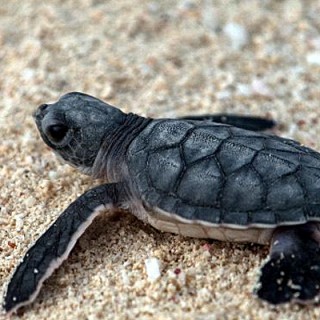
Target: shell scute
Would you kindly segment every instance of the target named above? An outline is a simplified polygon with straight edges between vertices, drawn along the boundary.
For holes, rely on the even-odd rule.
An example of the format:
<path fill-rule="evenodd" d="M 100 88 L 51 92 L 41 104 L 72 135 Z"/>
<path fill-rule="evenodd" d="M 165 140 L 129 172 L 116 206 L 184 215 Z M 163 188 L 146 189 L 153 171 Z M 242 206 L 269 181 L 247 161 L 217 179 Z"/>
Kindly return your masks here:
<path fill-rule="evenodd" d="M 240 226 L 244 226 L 248 225 L 248 213 L 246 212 L 242 212 L 240 215 L 239 212 L 227 211 L 223 216 L 223 222 L 224 224 L 228 224 Z"/>
<path fill-rule="evenodd" d="M 288 224 L 292 223 L 301 224 L 306 222 L 307 220 L 306 216 L 303 209 L 301 208 L 294 208 L 286 210 L 280 212 L 280 211 L 276 214 L 277 224 L 281 225 L 282 224 Z"/>
<path fill-rule="evenodd" d="M 274 183 L 269 186 L 267 197 L 267 206 L 274 210 L 287 210 L 301 206 L 301 204 L 304 204 L 304 194 L 303 189 L 301 185 L 294 176 L 286 176 L 278 180 Z"/>
<path fill-rule="evenodd" d="M 277 224 L 277 220 L 274 212 L 270 210 L 262 210 L 252 213 L 250 216 L 250 224 L 255 225 L 275 225 Z"/>
<path fill-rule="evenodd" d="M 206 207 L 198 207 L 195 213 L 195 215 L 194 219 L 199 221 L 203 221 L 214 224 L 220 224 L 221 222 L 221 212 L 219 209 Z"/>
<path fill-rule="evenodd" d="M 167 192 L 172 191 L 176 183 L 178 177 L 183 167 L 183 164 L 181 160 L 179 149 L 173 148 L 159 151 L 151 153 L 149 157 L 148 163 L 151 170 L 149 170 L 149 175 L 153 185 L 157 189 Z"/>
<path fill-rule="evenodd" d="M 214 135 L 211 130 L 204 128 L 197 128 L 191 132 L 188 138 L 183 145 L 184 158 L 187 163 L 191 163 L 207 156 L 213 155 L 219 147 L 222 142 L 222 140 Z"/>
<path fill-rule="evenodd" d="M 298 165 L 291 162 L 278 157 L 274 157 L 272 153 L 263 151 L 258 153 L 254 160 L 253 160 L 252 164 L 255 169 L 260 175 L 264 181 L 270 181 L 277 179 L 282 176 L 287 175 L 296 171 L 298 167 Z"/>
<path fill-rule="evenodd" d="M 195 215 L 196 207 L 191 206 L 183 203 L 182 203 L 178 206 L 177 207 L 176 212 L 179 216 L 180 217 L 184 219 L 190 220 L 194 220 Z"/>
<path fill-rule="evenodd" d="M 151 131 L 149 139 L 149 145 L 148 143 L 149 148 L 156 149 L 164 147 L 166 148 L 174 146 L 180 143 L 185 136 L 189 130 L 193 128 L 192 124 L 184 121 L 174 120 L 159 120 L 154 126 Z"/>
<path fill-rule="evenodd" d="M 245 167 L 227 176 L 226 181 L 223 192 L 222 200 L 221 200 L 223 208 L 228 211 L 243 212 L 261 209 L 262 205 L 262 200 L 265 192 L 265 188 L 261 181 L 260 176 L 250 167 Z"/>
<path fill-rule="evenodd" d="M 222 145 L 217 154 L 217 158 L 223 170 L 226 174 L 230 174 L 234 172 L 242 167 L 247 165 L 251 163 L 254 158 L 256 154 L 256 151 L 248 148 L 244 146 L 226 141 Z"/>
<path fill-rule="evenodd" d="M 177 196 L 183 200 L 183 201 L 190 202 L 194 205 L 215 206 L 218 196 L 218 192 L 221 188 L 223 180 L 223 177 L 216 162 L 215 158 L 209 158 L 198 162 L 187 169 L 184 174 L 181 180 L 177 190 Z"/>

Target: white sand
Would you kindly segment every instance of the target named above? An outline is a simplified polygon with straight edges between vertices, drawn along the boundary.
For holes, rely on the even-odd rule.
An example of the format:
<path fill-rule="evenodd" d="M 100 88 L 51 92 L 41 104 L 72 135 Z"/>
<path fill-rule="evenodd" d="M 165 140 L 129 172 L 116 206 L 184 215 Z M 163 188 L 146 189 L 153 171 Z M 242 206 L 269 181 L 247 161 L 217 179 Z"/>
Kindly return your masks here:
<path fill-rule="evenodd" d="M 62 166 L 40 140 L 31 116 L 37 105 L 55 100 L 62 94 L 69 91 L 83 91 L 101 98 L 128 111 L 155 117 L 201 113 L 228 112 L 271 116 L 282 123 L 276 133 L 293 138 L 320 150 L 319 100 L 320 96 L 320 1 L 186 1 L 131 1 L 127 0 L 101 1 L 88 0 L 80 1 L 27 1 L 9 0 L 0 3 L 0 165 L 0 285 L 4 292 L 11 273 L 27 249 L 70 202 L 93 184 L 90 178 L 82 176 L 67 166 Z M 320 307 L 287 305 L 276 309 L 262 303 L 251 295 L 260 266 L 269 251 L 267 247 L 223 243 L 186 238 L 159 232 L 143 224 L 127 213 L 100 216 L 81 239 L 68 260 L 45 284 L 36 302 L 21 311 L 19 319 L 278 319 L 320 319 Z M 162 263 L 161 276 L 154 283 L 148 280 L 144 262 L 149 257 L 155 257 Z"/>

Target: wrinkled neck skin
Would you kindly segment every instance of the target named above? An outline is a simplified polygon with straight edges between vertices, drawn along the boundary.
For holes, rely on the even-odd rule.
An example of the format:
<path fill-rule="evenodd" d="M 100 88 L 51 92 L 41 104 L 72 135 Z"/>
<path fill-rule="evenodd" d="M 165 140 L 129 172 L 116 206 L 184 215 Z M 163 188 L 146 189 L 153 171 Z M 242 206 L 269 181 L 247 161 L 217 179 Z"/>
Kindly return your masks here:
<path fill-rule="evenodd" d="M 93 178 L 104 179 L 110 183 L 122 181 L 127 174 L 126 159 L 126 153 L 130 144 L 137 136 L 149 123 L 152 119 L 146 118 L 130 113 L 126 117 L 124 123 L 107 135 L 102 143 L 94 163 L 92 173 Z"/>

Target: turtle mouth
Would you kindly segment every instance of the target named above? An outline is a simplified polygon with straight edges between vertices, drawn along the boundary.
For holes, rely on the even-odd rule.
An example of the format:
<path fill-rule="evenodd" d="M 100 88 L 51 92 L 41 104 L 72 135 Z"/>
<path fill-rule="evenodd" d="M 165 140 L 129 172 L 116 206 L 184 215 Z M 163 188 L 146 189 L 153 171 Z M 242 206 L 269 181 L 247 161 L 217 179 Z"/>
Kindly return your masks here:
<path fill-rule="evenodd" d="M 62 164 L 67 164 L 74 168 L 78 170 L 82 173 L 89 176 L 92 176 L 92 167 L 83 165 L 79 165 L 72 162 L 67 159 L 63 158 L 63 157 L 60 153 L 53 149 L 52 150 L 52 151 L 56 156 Z"/>

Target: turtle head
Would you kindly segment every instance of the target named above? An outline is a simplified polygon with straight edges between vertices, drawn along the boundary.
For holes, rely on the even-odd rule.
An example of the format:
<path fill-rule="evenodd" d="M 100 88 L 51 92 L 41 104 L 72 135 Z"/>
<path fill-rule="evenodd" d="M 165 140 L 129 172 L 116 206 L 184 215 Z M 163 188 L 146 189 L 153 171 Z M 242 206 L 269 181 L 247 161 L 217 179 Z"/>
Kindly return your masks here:
<path fill-rule="evenodd" d="M 72 92 L 62 96 L 58 101 L 52 104 L 44 104 L 39 107 L 34 114 L 35 121 L 41 136 L 45 143 L 57 154 L 70 164 L 88 175 L 92 174 L 92 168 L 99 151 L 101 144 L 107 136 L 115 130 L 125 121 L 126 115 L 118 109 L 105 103 L 102 101 L 86 94 L 76 92 Z"/>

